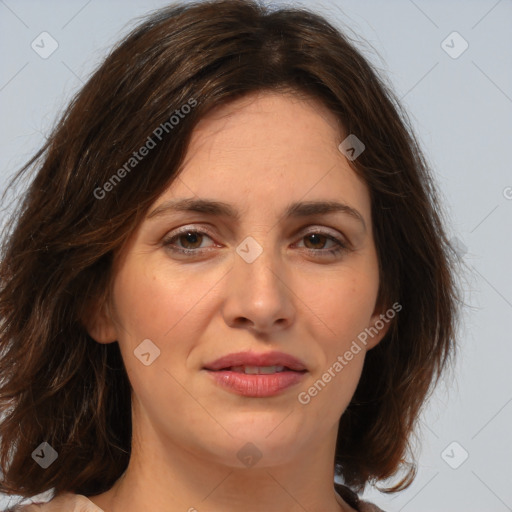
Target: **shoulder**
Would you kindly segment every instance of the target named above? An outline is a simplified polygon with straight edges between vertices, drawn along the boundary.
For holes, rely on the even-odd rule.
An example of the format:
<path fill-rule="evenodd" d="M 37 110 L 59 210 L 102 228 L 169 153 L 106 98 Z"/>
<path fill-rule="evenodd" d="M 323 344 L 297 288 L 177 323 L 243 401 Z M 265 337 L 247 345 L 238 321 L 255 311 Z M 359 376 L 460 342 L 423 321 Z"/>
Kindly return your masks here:
<path fill-rule="evenodd" d="M 353 508 L 359 512 L 386 512 L 381 509 L 375 505 L 369 502 L 361 500 L 357 494 L 353 490 L 346 486 L 335 482 L 335 490 L 343 499 L 349 506 Z"/>
<path fill-rule="evenodd" d="M 365 501 L 360 501 L 359 504 L 359 511 L 362 512 L 385 512 L 380 508 L 373 504 Z"/>
<path fill-rule="evenodd" d="M 54 498 L 47 502 L 35 502 L 25 505 L 20 505 L 4 512 L 105 512 L 85 496 L 71 493 L 64 493 Z"/>

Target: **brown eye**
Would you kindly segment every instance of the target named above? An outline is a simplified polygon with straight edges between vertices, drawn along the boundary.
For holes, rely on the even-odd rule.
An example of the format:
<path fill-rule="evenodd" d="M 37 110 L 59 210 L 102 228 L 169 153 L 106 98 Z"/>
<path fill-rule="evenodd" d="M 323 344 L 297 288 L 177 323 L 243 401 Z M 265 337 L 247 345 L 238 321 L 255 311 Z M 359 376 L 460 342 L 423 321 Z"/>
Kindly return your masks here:
<path fill-rule="evenodd" d="M 186 249 L 198 249 L 201 244 L 202 238 L 202 234 L 197 232 L 189 231 L 179 235 L 175 238 L 182 243 L 182 247 Z"/>
<path fill-rule="evenodd" d="M 326 241 L 330 239 L 326 236 L 321 234 L 312 233 L 314 234 L 309 234 L 304 237 L 304 241 L 305 240 L 313 241 L 311 243 L 312 247 L 308 246 L 308 243 L 305 244 L 307 248 L 314 249 L 323 249 L 326 242 Z"/>
<path fill-rule="evenodd" d="M 349 250 L 349 246 L 339 239 L 329 234 L 320 232 L 310 232 L 302 237 L 301 240 L 304 240 L 304 245 L 307 252 L 316 256 L 324 257 L 329 256 L 333 257 Z M 333 242 L 334 246 L 329 247 L 325 247 L 325 243 Z"/>
<path fill-rule="evenodd" d="M 170 236 L 163 240 L 163 245 L 170 250 L 174 252 L 188 254 L 186 255 L 198 254 L 207 249 L 201 246 L 205 239 L 212 239 L 208 234 L 201 231 L 187 229 Z"/>

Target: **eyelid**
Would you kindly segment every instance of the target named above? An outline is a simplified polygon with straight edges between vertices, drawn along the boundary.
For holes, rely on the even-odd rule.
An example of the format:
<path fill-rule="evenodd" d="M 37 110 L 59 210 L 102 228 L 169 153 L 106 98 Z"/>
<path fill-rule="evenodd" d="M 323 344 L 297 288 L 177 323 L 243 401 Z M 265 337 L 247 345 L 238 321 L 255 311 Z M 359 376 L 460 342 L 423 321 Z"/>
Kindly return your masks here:
<path fill-rule="evenodd" d="M 344 234 L 333 228 L 330 228 L 326 226 L 316 225 L 312 224 L 305 228 L 301 228 L 296 234 L 303 233 L 303 236 L 306 236 L 311 233 L 321 233 L 326 235 L 330 235 L 336 238 L 342 237 L 347 243 L 349 243 L 347 238 Z"/>
<path fill-rule="evenodd" d="M 346 235 L 345 235 L 337 229 L 322 225 L 315 224 L 311 224 L 301 228 L 294 232 L 293 238 L 303 232 L 305 236 L 310 233 L 317 233 L 320 231 L 325 234 L 329 234 L 335 237 L 341 236 L 343 238 L 348 242 Z M 202 225 L 200 226 L 192 224 L 193 225 L 185 225 L 177 228 L 169 233 L 165 238 L 170 238 L 184 232 L 191 231 L 196 231 L 200 233 L 204 233 L 208 235 L 213 238 L 216 236 L 212 231 Z"/>
<path fill-rule="evenodd" d="M 192 232 L 200 234 L 205 234 L 215 242 L 215 235 L 211 231 L 207 229 L 202 226 L 190 225 L 185 225 L 174 230 L 170 232 L 164 236 L 162 241 L 165 246 L 169 241 L 173 239 L 189 232 Z M 190 252 L 198 252 L 203 251 L 207 249 L 191 249 Z"/>
<path fill-rule="evenodd" d="M 214 236 L 212 232 L 207 228 L 203 227 L 205 226 L 200 226 L 192 224 L 193 225 L 186 225 L 179 227 L 174 230 L 171 231 L 167 236 L 167 238 L 176 236 L 177 235 L 191 231 L 195 232 L 208 234 L 208 235 L 212 237 Z"/>

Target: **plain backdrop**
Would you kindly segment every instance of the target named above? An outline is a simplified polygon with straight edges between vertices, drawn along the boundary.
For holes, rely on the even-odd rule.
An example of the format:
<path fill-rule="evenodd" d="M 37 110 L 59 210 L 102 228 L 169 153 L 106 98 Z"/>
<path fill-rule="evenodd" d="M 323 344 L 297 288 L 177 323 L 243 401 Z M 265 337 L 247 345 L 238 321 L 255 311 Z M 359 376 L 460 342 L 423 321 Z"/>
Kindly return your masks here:
<path fill-rule="evenodd" d="M 511 374 L 512 344 L 509 322 L 512 317 L 512 176 L 509 152 L 512 144 L 512 8 L 511 0 L 447 1 L 408 0 L 376 1 L 339 0 L 319 2 L 311 0 L 302 3 L 361 38 L 360 48 L 388 80 L 407 109 L 435 175 L 449 219 L 448 232 L 457 239 L 458 253 L 471 271 L 466 280 L 463 326 L 459 334 L 460 357 L 452 374 L 437 389 L 423 415 L 418 436 L 418 476 L 411 487 L 398 495 L 385 495 L 370 487 L 364 496 L 389 512 L 503 512 L 512 510 L 512 381 Z M 8 178 L 38 149 L 64 107 L 108 51 L 135 23 L 134 19 L 168 3 L 156 0 L 72 0 L 27 1 L 0 0 L 0 115 L 0 192 L 4 191 Z M 44 36 L 46 52 L 58 43 L 57 49 L 45 59 L 32 47 Z"/>

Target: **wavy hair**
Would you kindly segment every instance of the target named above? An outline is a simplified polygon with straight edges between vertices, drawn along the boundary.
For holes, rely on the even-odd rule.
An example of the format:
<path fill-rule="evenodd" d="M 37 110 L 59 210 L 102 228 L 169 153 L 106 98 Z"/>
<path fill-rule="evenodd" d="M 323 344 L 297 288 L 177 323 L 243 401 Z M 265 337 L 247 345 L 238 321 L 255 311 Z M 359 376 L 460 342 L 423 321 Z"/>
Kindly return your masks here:
<path fill-rule="evenodd" d="M 411 484 L 416 472 L 409 443 L 423 405 L 454 355 L 458 296 L 454 254 L 445 232 L 441 206 L 430 170 L 407 115 L 394 94 L 349 37 L 323 17 L 304 8 L 266 7 L 255 0 L 217 0 L 173 4 L 146 17 L 110 52 L 68 106 L 43 148 L 14 176 L 11 186 L 21 177 L 34 173 L 2 237 L 0 272 L 0 462 L 2 470 L 0 492 L 30 497 L 48 490 L 93 495 L 108 491 L 129 465 L 131 439 L 131 388 L 117 344 L 98 344 L 89 335 L 83 323 L 93 305 L 107 300 L 112 278 L 112 261 L 154 202 L 177 177 L 195 125 L 214 108 L 258 91 L 290 92 L 318 100 L 334 114 L 348 134 L 356 134 L 367 149 L 350 165 L 369 187 L 380 278 L 378 302 L 383 311 L 397 301 L 403 306 L 383 340 L 366 355 L 362 376 L 352 400 L 340 420 L 335 457 L 336 475 L 358 493 L 369 483 L 395 476 L 405 467 L 406 475 L 386 492 L 398 491 Z M 58 452 L 58 462 L 43 470 L 31 456 L 40 443 L 47 442 Z M 162 125 L 158 145 L 128 170 L 125 164 Z M 169 119 L 192 99 L 196 104 L 175 126 Z"/>

